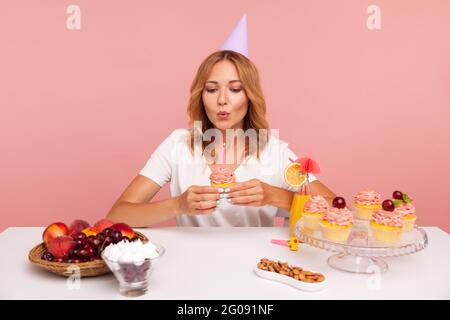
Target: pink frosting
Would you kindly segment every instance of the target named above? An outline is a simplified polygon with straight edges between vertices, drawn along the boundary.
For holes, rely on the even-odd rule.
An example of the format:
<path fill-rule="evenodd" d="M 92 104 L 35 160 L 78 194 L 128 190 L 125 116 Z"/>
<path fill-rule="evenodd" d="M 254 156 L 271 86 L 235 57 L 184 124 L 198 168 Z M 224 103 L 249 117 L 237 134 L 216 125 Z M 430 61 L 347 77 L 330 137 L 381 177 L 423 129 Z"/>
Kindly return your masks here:
<path fill-rule="evenodd" d="M 402 215 L 398 212 L 394 211 L 386 211 L 382 209 L 378 209 L 373 212 L 372 217 L 372 221 L 382 225 L 399 227 L 403 226 L 403 219 Z"/>
<path fill-rule="evenodd" d="M 416 211 L 414 206 L 410 203 L 405 203 L 395 209 L 395 211 L 399 213 L 403 216 L 405 216 L 414 215 Z"/>
<path fill-rule="evenodd" d="M 347 226 L 352 224 L 353 222 L 353 215 L 351 211 L 349 209 L 345 208 L 341 209 L 332 207 L 324 214 L 323 219 L 324 220 L 332 224 L 343 226 Z"/>
<path fill-rule="evenodd" d="M 218 169 L 213 172 L 210 176 L 210 181 L 215 184 L 222 184 L 235 182 L 235 177 L 234 173 L 227 168 L 225 167 L 219 167 Z"/>
<path fill-rule="evenodd" d="M 363 190 L 358 193 L 354 198 L 356 203 L 360 205 L 377 205 L 381 204 L 382 200 L 381 198 L 381 194 L 375 191 L 371 190 Z"/>
<path fill-rule="evenodd" d="M 319 195 L 315 195 L 317 196 L 313 196 L 305 203 L 304 208 L 305 213 L 306 212 L 317 213 L 322 213 L 326 212 L 329 208 L 329 206 L 324 197 L 323 197 Z"/>

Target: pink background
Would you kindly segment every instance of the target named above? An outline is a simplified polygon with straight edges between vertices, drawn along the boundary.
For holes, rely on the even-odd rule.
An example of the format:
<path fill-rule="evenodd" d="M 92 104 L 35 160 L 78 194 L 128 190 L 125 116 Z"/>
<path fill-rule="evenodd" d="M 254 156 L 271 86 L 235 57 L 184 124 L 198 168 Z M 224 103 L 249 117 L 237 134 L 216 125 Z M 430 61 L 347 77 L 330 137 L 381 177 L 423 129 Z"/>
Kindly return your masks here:
<path fill-rule="evenodd" d="M 78 217 L 92 222 L 106 215 L 112 204 L 145 163 L 153 150 L 173 129 L 187 126 L 186 110 L 189 86 L 198 66 L 207 55 L 219 47 L 244 13 L 248 14 L 250 56 L 259 68 L 268 105 L 270 123 L 299 155 L 310 155 L 320 163 L 322 168 L 321 180 L 349 201 L 359 189 L 369 187 L 378 190 L 387 198 L 395 188 L 407 192 L 413 199 L 419 213 L 419 225 L 437 226 L 449 232 L 450 134 L 450 1 L 371 1 L 356 0 L 334 1 L 194 1 L 30 1 L 3 0 L 0 10 L 0 131 L 1 164 L 0 169 L 0 231 L 9 226 L 43 226 L 55 220 L 70 221 Z M 69 4 L 79 4 L 82 14 L 81 31 L 71 31 L 66 28 L 66 9 Z M 366 7 L 374 3 L 381 7 L 382 29 L 371 31 L 366 28 Z M 157 198 L 168 197 L 166 186 Z"/>

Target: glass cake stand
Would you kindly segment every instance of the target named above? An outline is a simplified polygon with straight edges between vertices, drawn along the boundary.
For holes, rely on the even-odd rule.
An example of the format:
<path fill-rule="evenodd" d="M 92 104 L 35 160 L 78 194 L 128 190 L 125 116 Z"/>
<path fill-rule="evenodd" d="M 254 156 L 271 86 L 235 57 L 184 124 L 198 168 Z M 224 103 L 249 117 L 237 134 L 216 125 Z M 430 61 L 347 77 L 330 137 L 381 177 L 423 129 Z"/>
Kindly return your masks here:
<path fill-rule="evenodd" d="M 299 241 L 314 247 L 329 251 L 336 252 L 337 254 L 330 256 L 327 261 L 330 266 L 338 270 L 355 273 L 369 274 L 386 272 L 388 269 L 388 264 L 380 258 L 385 257 L 393 257 L 411 254 L 422 250 L 426 248 L 428 244 L 428 238 L 426 232 L 421 228 L 415 226 L 412 232 L 402 232 L 401 241 L 394 243 L 385 243 L 377 241 L 372 235 L 369 221 L 359 220 L 355 220 L 351 233 L 346 242 L 335 242 L 327 240 L 323 238 L 320 230 L 314 231 L 303 228 L 303 221 L 301 218 L 296 225 L 295 233 Z"/>

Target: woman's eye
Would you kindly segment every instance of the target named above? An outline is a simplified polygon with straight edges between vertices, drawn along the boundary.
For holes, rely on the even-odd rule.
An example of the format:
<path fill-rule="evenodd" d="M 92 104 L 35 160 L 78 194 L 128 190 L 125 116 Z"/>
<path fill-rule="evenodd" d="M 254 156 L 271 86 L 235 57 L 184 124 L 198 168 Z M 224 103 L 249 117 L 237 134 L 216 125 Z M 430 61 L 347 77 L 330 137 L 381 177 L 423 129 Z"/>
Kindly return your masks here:
<path fill-rule="evenodd" d="M 232 88 L 231 91 L 235 93 L 237 93 L 241 91 L 243 89 L 237 88 Z"/>
<path fill-rule="evenodd" d="M 208 88 L 205 90 L 209 93 L 213 93 L 218 89 L 212 89 Z"/>

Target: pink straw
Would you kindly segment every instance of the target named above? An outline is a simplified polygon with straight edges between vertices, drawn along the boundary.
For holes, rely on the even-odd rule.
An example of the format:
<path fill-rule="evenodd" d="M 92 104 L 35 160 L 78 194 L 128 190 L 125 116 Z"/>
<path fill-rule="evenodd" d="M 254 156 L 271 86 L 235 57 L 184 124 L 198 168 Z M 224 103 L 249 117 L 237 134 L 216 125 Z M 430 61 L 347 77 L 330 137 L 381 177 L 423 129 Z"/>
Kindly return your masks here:
<path fill-rule="evenodd" d="M 225 167 L 226 150 L 223 146 L 222 146 L 222 152 L 221 157 L 222 157 L 221 161 L 220 161 L 222 169 L 224 167 Z"/>
<path fill-rule="evenodd" d="M 289 244 L 287 240 L 283 240 L 273 239 L 272 238 L 271 243 L 274 244 L 285 246 L 289 246 Z"/>

